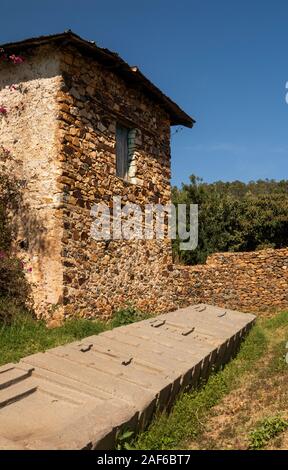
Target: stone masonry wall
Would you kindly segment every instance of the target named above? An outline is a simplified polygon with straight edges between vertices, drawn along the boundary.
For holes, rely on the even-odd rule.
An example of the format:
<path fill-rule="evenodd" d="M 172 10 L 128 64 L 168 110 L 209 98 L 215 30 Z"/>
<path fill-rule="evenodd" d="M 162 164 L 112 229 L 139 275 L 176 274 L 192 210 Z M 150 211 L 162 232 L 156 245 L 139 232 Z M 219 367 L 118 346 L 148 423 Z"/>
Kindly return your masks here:
<path fill-rule="evenodd" d="M 271 249 L 253 252 L 235 253 L 217 253 L 209 257 L 206 264 L 190 267 L 177 267 L 181 272 L 179 284 L 187 288 L 186 296 L 191 298 L 191 303 L 207 303 L 223 307 L 250 312 L 269 312 L 288 308 L 288 248 L 276 250 Z"/>
<path fill-rule="evenodd" d="M 7 108 L 7 116 L 0 116 L 0 145 L 8 149 L 11 153 L 8 169 L 19 187 L 20 204 L 18 211 L 13 213 L 12 225 L 14 240 L 14 252 L 25 264 L 26 275 L 32 287 L 35 311 L 40 315 L 48 317 L 50 308 L 62 302 L 63 286 L 63 270 L 61 256 L 61 241 L 63 232 L 62 217 L 59 203 L 61 196 L 57 179 L 61 171 L 58 155 L 58 124 L 56 119 L 58 111 L 56 96 L 60 86 L 60 64 L 58 55 L 48 47 L 25 52 L 25 62 L 17 66 L 1 61 L 0 86 L 0 103 Z"/>
<path fill-rule="evenodd" d="M 162 108 L 111 70 L 71 48 L 65 51 L 49 46 L 41 47 L 25 51 L 25 62 L 16 68 L 6 63 L 1 63 L 0 101 L 8 110 L 7 116 L 1 116 L 1 135 L 0 144 L 11 151 L 11 172 L 19 184 L 21 199 L 19 211 L 13 214 L 14 253 L 25 263 L 26 274 L 32 288 L 35 311 L 38 317 L 59 319 L 64 316 L 109 317 L 113 311 L 129 302 L 143 310 L 157 312 L 170 311 L 179 304 L 178 287 L 174 280 L 178 273 L 173 268 L 170 240 L 94 241 L 90 233 L 92 221 L 91 208 L 95 203 L 104 202 L 111 206 L 113 196 L 121 196 L 123 204 L 129 202 L 141 204 L 156 203 L 170 203 L 170 124 L 168 115 Z M 115 131 L 117 122 L 135 129 L 135 137 L 133 159 L 129 174 L 129 182 L 116 177 Z M 16 88 L 8 89 L 14 83 Z"/>
<path fill-rule="evenodd" d="M 123 205 L 127 202 L 140 204 L 155 203 L 170 203 L 170 122 L 166 112 L 142 93 L 110 70 L 73 49 L 67 48 L 62 54 L 63 85 L 57 96 L 59 107 L 59 126 L 61 130 L 61 158 L 63 171 L 59 181 L 64 195 L 63 214 L 64 218 L 63 251 L 64 277 L 64 305 L 66 317 L 78 313 L 84 316 L 94 316 L 109 317 L 114 310 L 128 302 L 143 310 L 160 312 L 173 309 L 177 300 L 173 284 L 169 279 L 173 276 L 171 244 L 168 240 L 94 241 L 90 233 L 93 220 L 90 214 L 91 207 L 96 203 L 104 202 L 112 208 L 112 196 L 121 196 Z M 136 134 L 133 161 L 130 171 L 130 182 L 125 181 L 116 176 L 115 134 L 117 122 L 133 128 Z"/>

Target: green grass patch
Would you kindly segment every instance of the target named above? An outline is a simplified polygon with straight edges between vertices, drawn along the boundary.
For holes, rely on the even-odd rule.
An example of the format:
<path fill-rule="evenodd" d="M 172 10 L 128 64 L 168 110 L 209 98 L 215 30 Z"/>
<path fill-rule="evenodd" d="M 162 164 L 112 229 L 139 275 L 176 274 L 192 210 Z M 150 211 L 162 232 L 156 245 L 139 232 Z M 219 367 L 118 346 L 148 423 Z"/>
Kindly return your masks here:
<path fill-rule="evenodd" d="M 245 342 L 242 343 L 239 353 L 236 358 L 220 371 L 212 375 L 207 382 L 202 388 L 186 393 L 179 397 L 174 406 L 170 414 L 164 413 L 157 416 L 147 431 L 142 433 L 133 441 L 133 448 L 146 450 L 150 449 L 166 450 L 178 448 L 185 445 L 185 441 L 189 439 L 194 438 L 200 433 L 203 428 L 203 423 L 211 408 L 215 405 L 238 384 L 240 379 L 243 374 L 250 371 L 254 365 L 263 355 L 267 349 L 267 339 L 263 330 L 260 326 L 256 325 L 251 331 Z"/>
<path fill-rule="evenodd" d="M 151 317 L 153 315 L 146 313 L 142 312 L 136 309 L 131 305 L 127 305 L 116 312 L 110 322 L 110 326 L 113 328 L 122 326 L 146 319 Z"/>
<path fill-rule="evenodd" d="M 0 326 L 0 364 L 17 361 L 22 357 L 76 340 L 91 335 L 97 334 L 105 330 L 108 327 L 103 323 L 99 321 L 92 321 L 80 319 L 72 320 L 67 320 L 63 326 L 55 329 L 48 329 L 43 321 L 37 321 L 27 316 L 15 319 L 12 324 Z"/>
<path fill-rule="evenodd" d="M 272 318 L 262 320 L 261 324 L 265 330 L 270 344 L 269 351 L 269 359 L 268 363 L 265 367 L 261 373 L 261 375 L 263 378 L 276 375 L 281 374 L 288 370 L 288 366 L 286 358 L 288 351 L 287 345 L 288 337 L 288 312 L 282 312 Z"/>
<path fill-rule="evenodd" d="M 286 348 L 287 342 L 287 340 L 283 340 L 285 341 L 280 341 L 280 342 L 273 345 L 271 352 L 271 357 L 267 366 L 265 369 L 265 375 L 268 376 L 272 376 L 277 374 L 281 374 L 288 370 L 288 366 L 287 362 L 286 355 L 288 355 L 288 349 Z"/>
<path fill-rule="evenodd" d="M 4 323 L 0 324 L 0 364 L 18 361 L 22 357 L 41 351 L 87 337 L 92 335 L 96 335 L 106 330 L 116 326 L 120 326 L 147 318 L 147 314 L 138 311 L 134 308 L 130 306 L 116 312 L 112 319 L 108 322 L 104 322 L 99 320 L 89 320 L 78 318 L 68 320 L 60 327 L 52 329 L 47 328 L 44 321 L 37 321 L 27 312 L 18 308 L 14 313 L 12 322 L 8 324 Z"/>
<path fill-rule="evenodd" d="M 272 417 L 266 418 L 260 422 L 254 430 L 250 433 L 249 438 L 249 449 L 254 450 L 259 450 L 264 448 L 268 444 L 270 440 L 277 436 L 288 428 L 288 421 L 284 419 L 279 416 Z"/>
<path fill-rule="evenodd" d="M 263 323 L 264 327 L 269 330 L 274 330 L 278 329 L 282 327 L 287 327 L 288 325 L 288 311 L 284 311 L 280 313 L 271 318 L 264 320 Z"/>

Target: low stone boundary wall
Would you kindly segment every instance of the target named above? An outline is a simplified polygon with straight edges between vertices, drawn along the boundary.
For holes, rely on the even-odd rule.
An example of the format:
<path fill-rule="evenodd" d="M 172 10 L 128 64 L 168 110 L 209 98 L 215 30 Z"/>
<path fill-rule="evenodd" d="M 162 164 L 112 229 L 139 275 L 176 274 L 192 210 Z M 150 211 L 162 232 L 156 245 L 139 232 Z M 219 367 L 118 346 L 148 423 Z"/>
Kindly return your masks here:
<path fill-rule="evenodd" d="M 253 252 L 231 253 L 220 253 L 214 254 L 208 258 L 206 264 L 188 267 L 177 267 L 183 273 L 180 278 L 182 286 L 186 285 L 188 295 L 193 303 L 206 303 L 249 312 L 264 312 L 288 309 L 288 248 L 276 250 L 272 249 Z"/>

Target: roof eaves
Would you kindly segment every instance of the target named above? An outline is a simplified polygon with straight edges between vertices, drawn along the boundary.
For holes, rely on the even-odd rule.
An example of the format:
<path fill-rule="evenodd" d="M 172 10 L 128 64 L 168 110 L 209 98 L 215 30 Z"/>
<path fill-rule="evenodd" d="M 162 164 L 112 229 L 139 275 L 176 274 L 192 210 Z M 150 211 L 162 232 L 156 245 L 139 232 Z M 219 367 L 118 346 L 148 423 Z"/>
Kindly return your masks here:
<path fill-rule="evenodd" d="M 52 42 L 57 42 L 64 44 L 72 44 L 96 57 L 105 64 L 114 67 L 116 72 L 121 75 L 127 80 L 142 87 L 144 92 L 148 94 L 161 105 L 166 110 L 170 117 L 171 125 L 181 125 L 192 128 L 195 122 L 195 120 L 187 114 L 174 102 L 149 80 L 141 72 L 137 67 L 131 67 L 116 53 L 104 48 L 97 46 L 95 42 L 86 40 L 69 30 L 62 33 L 32 38 L 21 41 L 11 43 L 7 43 L 1 46 L 6 50 L 19 50 L 42 45 Z"/>

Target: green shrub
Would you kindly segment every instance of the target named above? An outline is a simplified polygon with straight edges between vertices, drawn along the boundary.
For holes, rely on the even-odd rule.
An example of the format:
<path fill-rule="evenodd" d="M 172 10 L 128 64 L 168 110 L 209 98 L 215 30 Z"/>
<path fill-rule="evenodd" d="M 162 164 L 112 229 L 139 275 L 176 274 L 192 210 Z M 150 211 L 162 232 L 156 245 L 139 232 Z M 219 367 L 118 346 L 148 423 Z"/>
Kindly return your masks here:
<path fill-rule="evenodd" d="M 288 428 L 288 421 L 283 419 L 279 415 L 274 417 L 270 417 L 265 419 L 259 423 L 255 430 L 250 433 L 249 438 L 249 449 L 254 450 L 258 450 L 263 448 L 273 438 L 284 431 Z"/>
<path fill-rule="evenodd" d="M 11 256 L 11 232 L 6 211 L 7 204 L 17 192 L 16 187 L 12 192 L 11 186 L 7 193 L 6 180 L 3 174 L 1 174 L 0 179 L 0 322 L 10 323 L 15 315 L 19 315 L 19 308 L 25 309 L 29 296 L 30 288 L 25 276 L 22 263 L 17 259 Z"/>
<path fill-rule="evenodd" d="M 19 307 L 26 308 L 27 300 L 29 296 L 30 288 L 26 279 L 21 262 L 17 259 L 9 257 L 2 251 L 0 251 L 0 322 L 10 323 L 14 316 L 19 314 Z"/>
<path fill-rule="evenodd" d="M 33 316 L 32 312 L 29 311 L 26 307 L 22 305 L 11 297 L 0 297 L 0 325 L 12 325 L 10 324 L 21 316 L 29 317 L 32 318 Z"/>
<path fill-rule="evenodd" d="M 118 450 L 133 450 L 133 448 L 131 445 L 132 440 L 134 435 L 134 432 L 128 429 L 124 429 L 117 433 L 116 438 L 115 449 Z"/>
<path fill-rule="evenodd" d="M 113 328 L 130 324 L 139 321 L 149 318 L 151 315 L 140 311 L 138 310 L 134 307 L 130 305 L 126 305 L 128 306 L 122 308 L 115 312 L 115 313 L 110 323 L 112 328 Z"/>
<path fill-rule="evenodd" d="M 7 225 L 6 212 L 3 205 L 0 201 L 0 248 L 2 252 L 2 249 L 5 253 L 5 251 L 9 250 L 11 243 L 11 236 L 10 231 Z M 0 191 L 1 189 L 1 183 L 0 185 Z"/>
<path fill-rule="evenodd" d="M 16 303 L 25 304 L 29 291 L 28 283 L 26 281 L 25 276 L 22 265 L 18 259 L 8 257 L 2 252 L 0 252 L 0 298 L 6 298 L 8 297 L 15 300 Z"/>

